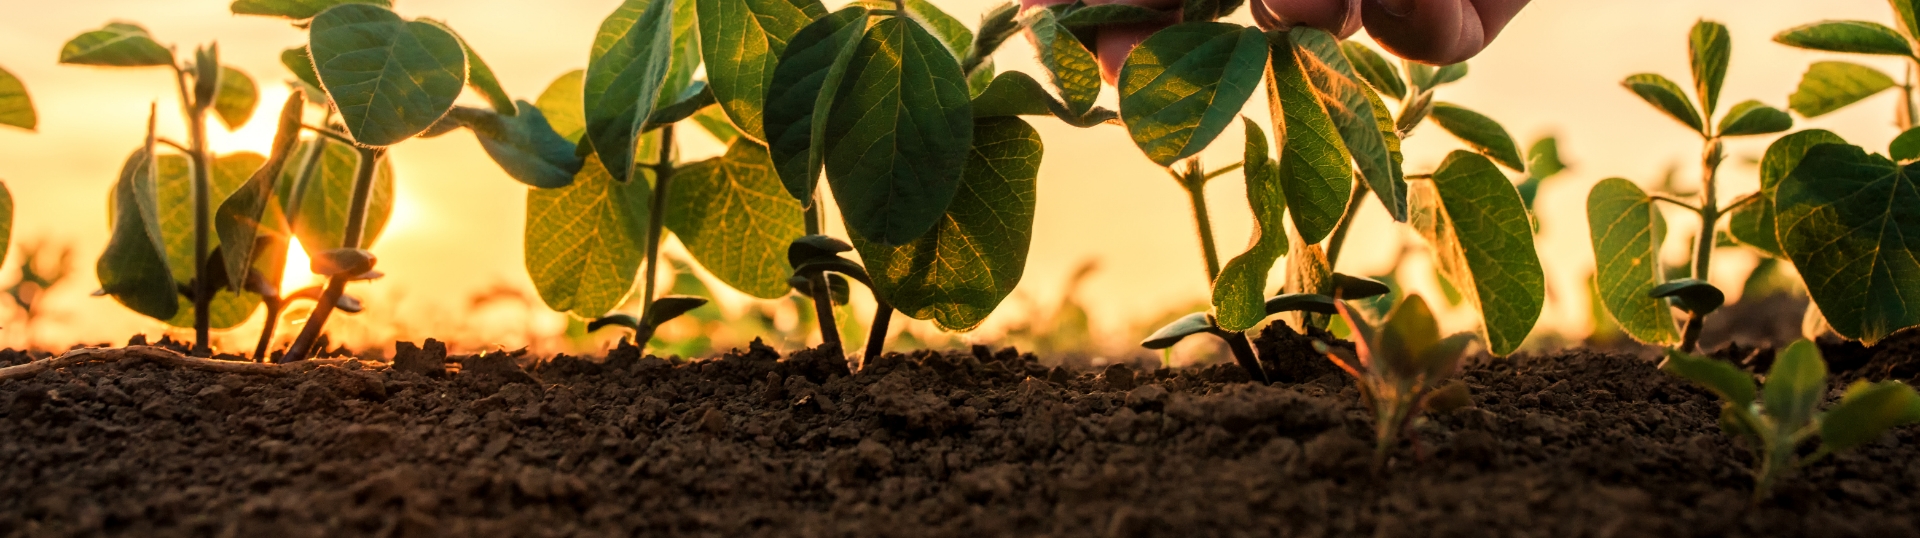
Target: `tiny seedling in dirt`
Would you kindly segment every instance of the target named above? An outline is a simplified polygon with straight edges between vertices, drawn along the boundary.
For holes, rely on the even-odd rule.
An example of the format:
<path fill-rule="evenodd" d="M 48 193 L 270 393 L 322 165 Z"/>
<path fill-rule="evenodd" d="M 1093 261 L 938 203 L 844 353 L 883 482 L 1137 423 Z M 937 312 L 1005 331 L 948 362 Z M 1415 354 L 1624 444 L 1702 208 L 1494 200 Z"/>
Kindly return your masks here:
<path fill-rule="evenodd" d="M 1315 348 L 1355 379 L 1365 402 L 1373 412 L 1376 435 L 1375 465 L 1383 464 L 1390 449 L 1398 443 L 1407 426 L 1429 411 L 1444 411 L 1472 404 L 1466 384 L 1453 379 L 1464 353 L 1475 337 L 1469 332 L 1442 337 L 1438 324 L 1425 301 L 1417 295 L 1408 295 L 1386 316 L 1377 328 L 1341 304 L 1338 311 L 1354 333 L 1353 351 L 1316 340 Z"/>
<path fill-rule="evenodd" d="M 1755 480 L 1754 501 L 1764 500 L 1781 480 L 1799 468 L 1878 439 L 1887 429 L 1920 421 L 1920 398 L 1911 387 L 1897 381 L 1855 382 L 1834 405 L 1823 412 L 1819 411 L 1828 394 L 1827 366 L 1817 345 L 1802 339 L 1781 350 L 1758 391 L 1750 375 L 1729 363 L 1670 349 L 1661 370 L 1688 380 L 1716 394 L 1723 401 L 1719 423 L 1727 433 L 1745 440 L 1756 459 L 1752 472 Z M 1810 445 L 1812 453 L 1802 456 Z"/>

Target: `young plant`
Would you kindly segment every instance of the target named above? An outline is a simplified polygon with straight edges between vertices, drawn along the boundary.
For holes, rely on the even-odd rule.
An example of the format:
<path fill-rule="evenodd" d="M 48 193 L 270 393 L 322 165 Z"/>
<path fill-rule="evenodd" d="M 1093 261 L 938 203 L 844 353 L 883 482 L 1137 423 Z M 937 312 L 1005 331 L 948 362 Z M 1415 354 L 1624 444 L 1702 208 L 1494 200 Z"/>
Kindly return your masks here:
<path fill-rule="evenodd" d="M 1665 193 L 1648 194 L 1626 179 L 1614 178 L 1595 184 L 1588 198 L 1588 217 L 1597 267 L 1597 282 L 1602 303 L 1627 334 L 1643 342 L 1678 346 L 1683 353 L 1695 350 L 1706 317 L 1724 303 L 1724 292 L 1707 282 L 1720 219 L 1762 198 L 1755 195 L 1744 196 L 1725 208 L 1720 206 L 1717 171 L 1724 158 L 1723 138 L 1772 134 L 1792 128 L 1792 118 L 1785 112 L 1751 99 L 1730 107 L 1717 124 L 1712 122 L 1732 49 L 1728 32 L 1720 23 L 1702 20 L 1692 28 L 1689 44 L 1694 85 L 1693 99 L 1677 84 L 1656 73 L 1629 76 L 1622 84 L 1659 110 L 1695 131 L 1703 140 L 1701 184 L 1697 203 L 1690 203 Z M 1690 278 L 1667 280 L 1659 255 L 1666 230 L 1665 220 L 1655 202 L 1667 203 L 1694 213 L 1702 223 L 1693 250 Z M 1689 314 L 1683 330 L 1676 331 L 1669 305 Z"/>
<path fill-rule="evenodd" d="M 1848 20 L 1827 20 L 1800 26 L 1780 32 L 1772 38 L 1777 43 L 1809 50 L 1901 57 L 1907 60 L 1903 82 L 1896 82 L 1894 78 L 1875 68 L 1846 61 L 1822 61 L 1812 64 L 1802 77 L 1795 92 L 1788 98 L 1789 108 L 1807 118 L 1818 117 L 1845 107 L 1892 88 L 1899 87 L 1903 94 L 1896 101 L 1895 122 L 1902 131 L 1920 125 L 1920 110 L 1916 109 L 1913 74 L 1920 65 L 1920 56 L 1916 56 L 1916 43 L 1920 43 L 1920 6 L 1909 0 L 1889 1 L 1900 27 L 1898 31 L 1876 22 Z"/>
<path fill-rule="evenodd" d="M 1339 313 L 1353 331 L 1353 352 L 1316 339 L 1314 347 L 1355 379 L 1365 403 L 1374 413 L 1376 437 L 1375 464 L 1383 463 L 1390 449 L 1399 442 L 1407 425 L 1429 411 L 1444 411 L 1468 405 L 1471 401 L 1467 385 L 1452 378 L 1466 349 L 1475 339 L 1475 334 L 1463 333 L 1442 337 L 1438 324 L 1424 300 L 1417 295 L 1409 295 L 1393 308 L 1377 328 L 1351 312 L 1343 303 L 1337 303 Z"/>
<path fill-rule="evenodd" d="M 135 311 L 176 326 L 192 327 L 196 335 L 192 352 L 202 356 L 209 354 L 210 329 L 239 325 L 259 302 L 258 298 L 235 292 L 217 296 L 221 283 L 210 273 L 221 261 L 214 254 L 218 245 L 212 220 L 215 207 L 262 165 L 263 157 L 246 152 L 218 156 L 207 142 L 208 115 L 215 114 L 228 129 L 238 129 L 250 119 L 257 101 L 257 88 L 245 73 L 220 63 L 217 44 L 197 48 L 191 61 L 176 60 L 173 47 L 160 45 L 139 25 L 115 22 L 67 41 L 59 56 L 62 64 L 120 67 L 166 67 L 172 70 L 188 137 L 184 143 L 162 138 L 157 141 L 178 151 L 178 155 L 149 154 L 134 160 L 152 160 L 149 172 L 157 177 L 153 190 L 128 196 L 143 215 L 115 224 L 148 227 L 153 244 L 110 249 L 101 259 L 102 289 Z M 184 309 L 175 295 L 188 299 Z M 149 257 L 165 262 L 147 264 Z M 147 251 L 135 254 L 129 248 Z"/>
<path fill-rule="evenodd" d="M 7 70 L 0 68 L 0 124 L 18 128 L 31 132 L 37 130 L 37 115 L 24 85 L 17 77 Z M 12 197 L 4 182 L 0 182 L 0 258 L 4 258 L 10 242 L 14 209 Z"/>
<path fill-rule="evenodd" d="M 1689 380 L 1716 394 L 1723 401 L 1719 422 L 1726 433 L 1746 440 L 1754 456 L 1755 502 L 1764 500 L 1779 481 L 1798 469 L 1833 454 L 1871 442 L 1893 427 L 1920 421 L 1920 398 L 1911 387 L 1897 381 L 1868 382 L 1859 380 L 1849 387 L 1836 404 L 1823 413 L 1819 410 L 1828 393 L 1827 368 L 1817 345 L 1801 339 L 1779 352 L 1761 388 L 1757 390 L 1750 375 L 1729 363 L 1670 349 L 1661 370 Z M 1816 442 L 1814 452 L 1803 457 L 1803 447 Z"/>

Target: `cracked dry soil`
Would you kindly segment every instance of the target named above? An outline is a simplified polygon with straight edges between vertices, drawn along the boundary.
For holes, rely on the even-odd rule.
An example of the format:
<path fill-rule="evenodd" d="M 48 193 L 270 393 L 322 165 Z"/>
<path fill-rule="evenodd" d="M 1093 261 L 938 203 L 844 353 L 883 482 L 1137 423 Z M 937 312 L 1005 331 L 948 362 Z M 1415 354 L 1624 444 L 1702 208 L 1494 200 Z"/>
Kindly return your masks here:
<path fill-rule="evenodd" d="M 1795 475 L 1762 505 L 1749 504 L 1748 453 L 1716 427 L 1717 401 L 1655 370 L 1650 354 L 1583 350 L 1479 360 L 1464 372 L 1477 405 L 1430 418 L 1381 473 L 1371 472 L 1368 414 L 1343 376 L 1309 362 L 1281 368 L 1275 386 L 1253 385 L 1232 365 L 1171 370 L 1113 366 L 1095 372 L 1053 368 L 1012 350 L 887 355 L 856 372 L 807 350 L 785 358 L 762 346 L 710 360 L 676 364 L 623 348 L 595 361 L 561 356 L 523 371 L 506 355 L 449 358 L 431 341 L 425 350 L 404 344 L 393 365 L 351 363 L 281 378 L 214 374 L 141 363 L 79 366 L 0 386 L 0 535 L 11 536 L 841 536 L 1895 536 L 1920 534 L 1920 428 L 1908 427 Z M 1850 371 L 1835 374 L 1835 394 L 1852 376 L 1911 378 L 1912 338 L 1851 351 Z M 1266 351 L 1298 350 L 1304 339 L 1278 323 L 1261 340 Z M 1734 349 L 1749 364 L 1764 364 L 1771 352 Z M 23 363 L 26 355 L 6 351 L 0 363 Z"/>

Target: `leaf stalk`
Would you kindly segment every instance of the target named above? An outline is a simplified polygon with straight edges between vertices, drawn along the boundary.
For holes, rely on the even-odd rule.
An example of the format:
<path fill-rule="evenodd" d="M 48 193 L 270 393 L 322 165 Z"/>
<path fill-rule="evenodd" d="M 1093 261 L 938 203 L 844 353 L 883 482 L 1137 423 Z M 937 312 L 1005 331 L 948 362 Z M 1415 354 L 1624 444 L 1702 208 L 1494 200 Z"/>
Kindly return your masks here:
<path fill-rule="evenodd" d="M 357 147 L 359 158 L 346 228 L 341 247 L 351 249 L 361 248 L 365 227 L 365 223 L 378 161 L 384 156 L 386 149 L 381 147 Z M 281 362 L 292 362 L 306 359 L 336 304 L 344 293 L 344 288 L 354 275 L 343 273 L 331 276 L 308 321 Z"/>

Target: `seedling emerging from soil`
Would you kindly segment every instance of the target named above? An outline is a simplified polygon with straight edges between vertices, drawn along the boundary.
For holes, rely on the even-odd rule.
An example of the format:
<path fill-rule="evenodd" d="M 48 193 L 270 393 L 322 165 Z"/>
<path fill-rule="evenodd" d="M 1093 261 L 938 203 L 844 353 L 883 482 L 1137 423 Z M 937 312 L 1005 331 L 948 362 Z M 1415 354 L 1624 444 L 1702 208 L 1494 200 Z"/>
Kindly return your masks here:
<path fill-rule="evenodd" d="M 1756 390 L 1750 375 L 1727 363 L 1670 349 L 1661 369 L 1709 389 L 1723 400 L 1719 424 L 1731 435 L 1747 440 L 1755 458 L 1755 502 L 1765 499 L 1776 484 L 1794 470 L 1833 454 L 1871 442 L 1893 427 L 1920 421 L 1920 398 L 1911 387 L 1895 380 L 1876 383 L 1859 381 L 1850 386 L 1836 404 L 1823 413 L 1818 409 L 1828 394 L 1827 367 L 1816 344 L 1801 339 L 1779 352 L 1761 388 Z M 1803 446 L 1816 445 L 1812 453 L 1803 457 Z"/>
<path fill-rule="evenodd" d="M 1451 379 L 1459 367 L 1461 357 L 1476 337 L 1468 332 L 1442 337 L 1437 322 L 1424 300 L 1417 295 L 1409 295 L 1388 314 L 1377 328 L 1338 302 L 1339 313 L 1353 330 L 1355 347 L 1352 353 L 1317 340 L 1314 347 L 1355 379 L 1365 402 L 1374 413 L 1376 436 L 1375 464 L 1383 462 L 1390 449 L 1399 441 L 1406 426 L 1429 410 L 1444 411 L 1472 404 L 1466 384 Z"/>

